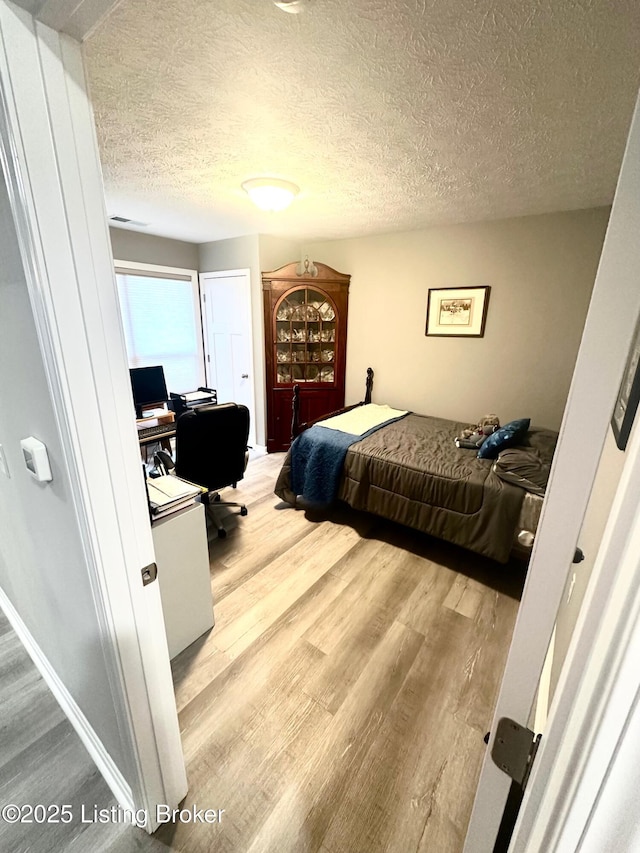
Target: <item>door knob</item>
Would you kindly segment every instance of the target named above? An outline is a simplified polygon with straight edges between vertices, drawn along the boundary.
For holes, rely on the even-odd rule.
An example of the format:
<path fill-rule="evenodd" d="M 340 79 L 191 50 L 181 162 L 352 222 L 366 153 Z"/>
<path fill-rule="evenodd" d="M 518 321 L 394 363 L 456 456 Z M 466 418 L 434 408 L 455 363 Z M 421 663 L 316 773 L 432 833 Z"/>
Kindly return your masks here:
<path fill-rule="evenodd" d="M 242 373 L 244 374 L 241 374 L 241 378 L 248 378 L 249 376 L 250 375 L 246 373 Z"/>

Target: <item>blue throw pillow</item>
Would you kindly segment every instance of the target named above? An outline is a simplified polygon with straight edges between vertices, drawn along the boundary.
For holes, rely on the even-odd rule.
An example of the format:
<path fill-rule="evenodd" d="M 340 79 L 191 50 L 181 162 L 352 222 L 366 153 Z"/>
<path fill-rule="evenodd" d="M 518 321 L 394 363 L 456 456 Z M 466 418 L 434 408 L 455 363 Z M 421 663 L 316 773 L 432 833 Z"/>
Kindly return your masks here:
<path fill-rule="evenodd" d="M 530 419 L 526 418 L 513 421 L 500 428 L 495 432 L 487 437 L 480 448 L 477 454 L 478 458 L 493 459 L 497 458 L 500 452 L 504 449 L 520 442 L 526 434 L 530 425 Z"/>

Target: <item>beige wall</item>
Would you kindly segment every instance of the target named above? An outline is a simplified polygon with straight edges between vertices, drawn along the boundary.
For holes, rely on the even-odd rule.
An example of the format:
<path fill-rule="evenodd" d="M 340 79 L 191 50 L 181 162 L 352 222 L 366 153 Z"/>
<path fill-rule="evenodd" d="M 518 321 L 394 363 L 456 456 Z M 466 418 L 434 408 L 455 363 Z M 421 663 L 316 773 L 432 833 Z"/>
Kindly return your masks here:
<path fill-rule="evenodd" d="M 312 258 L 351 275 L 347 360 L 347 403 L 362 399 L 366 367 L 375 369 L 374 400 L 424 413 L 472 423 L 486 413 L 497 412 L 502 422 L 528 416 L 534 424 L 555 428 L 559 426 L 577 352 L 609 214 L 609 207 L 590 210 L 449 226 L 363 238 L 317 243 L 309 248 Z M 487 284 L 492 287 L 484 338 L 469 339 L 425 337 L 425 324 L 428 287 L 461 287 Z"/>
<path fill-rule="evenodd" d="M 261 272 L 272 271 L 280 267 L 292 262 L 301 260 L 299 241 L 285 239 L 268 235 L 260 235 L 259 240 L 259 249 Z"/>
<path fill-rule="evenodd" d="M 189 243 L 124 229 L 109 227 L 113 259 L 141 263 L 147 263 L 193 270 L 198 268 L 198 244 Z"/>
<path fill-rule="evenodd" d="M 259 239 L 257 234 L 204 243 L 198 246 L 198 267 L 201 272 L 216 272 L 248 268 L 259 273 Z"/>
<path fill-rule="evenodd" d="M 110 689 L 110 668 L 96 601 L 87 569 L 85 548 L 74 503 L 69 468 L 49 390 L 5 181 L 0 170 L 0 368 L 0 382 L 6 402 L 0 409 L 0 443 L 3 447 L 10 477 L 0 474 L 0 585 L 48 662 L 84 714 L 120 770 L 132 781 L 129 763 L 130 748 L 123 741 Z M 49 483 L 36 482 L 27 470 L 19 441 L 32 434 L 46 445 L 53 477 Z"/>
<path fill-rule="evenodd" d="M 502 421 L 529 416 L 537 426 L 559 427 L 608 219 L 609 207 L 591 210 L 442 227 L 363 238 L 307 244 L 264 235 L 252 235 L 200 245 L 198 267 L 202 272 L 249 268 L 251 272 L 257 443 L 265 444 L 265 381 L 261 273 L 300 258 L 303 250 L 312 258 L 351 275 L 347 361 L 347 403 L 363 398 L 366 367 L 375 368 L 374 401 L 471 423 L 486 413 L 496 412 Z M 492 288 L 484 339 L 469 339 L 425 337 L 427 288 L 488 285 Z"/>

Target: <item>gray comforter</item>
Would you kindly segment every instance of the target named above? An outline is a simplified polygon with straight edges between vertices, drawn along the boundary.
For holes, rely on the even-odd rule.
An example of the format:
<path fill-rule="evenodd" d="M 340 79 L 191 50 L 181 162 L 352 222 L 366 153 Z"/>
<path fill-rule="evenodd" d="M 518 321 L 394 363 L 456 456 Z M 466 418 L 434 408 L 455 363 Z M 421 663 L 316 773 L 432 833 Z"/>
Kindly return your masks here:
<path fill-rule="evenodd" d="M 438 418 L 411 414 L 352 445 L 347 452 L 337 497 L 356 509 L 364 510 L 417 529 L 502 562 L 508 560 L 524 494 L 522 489 L 504 482 L 491 471 L 492 461 L 478 459 L 474 451 L 457 449 L 453 439 L 468 425 Z M 551 460 L 556 434 L 546 430 L 529 431 L 528 441 Z M 288 454 L 276 484 L 275 492 L 282 499 L 294 505 L 297 500 L 290 487 L 290 458 Z"/>

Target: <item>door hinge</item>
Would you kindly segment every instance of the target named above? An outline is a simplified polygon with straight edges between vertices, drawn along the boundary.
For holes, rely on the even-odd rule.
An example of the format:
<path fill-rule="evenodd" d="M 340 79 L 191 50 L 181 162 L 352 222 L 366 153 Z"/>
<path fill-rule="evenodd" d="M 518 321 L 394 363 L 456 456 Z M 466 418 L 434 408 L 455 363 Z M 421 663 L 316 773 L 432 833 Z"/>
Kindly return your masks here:
<path fill-rule="evenodd" d="M 207 303 L 206 302 L 206 292 L 203 292 L 203 302 Z"/>
<path fill-rule="evenodd" d="M 145 586 L 151 583 L 156 580 L 157 576 L 157 565 L 154 561 L 141 570 L 143 586 Z"/>
<path fill-rule="evenodd" d="M 523 792 L 526 786 L 542 735 L 536 735 L 529 729 L 508 718 L 501 718 L 498 723 L 496 734 L 492 747 L 491 754 L 494 763 L 520 786 Z"/>

